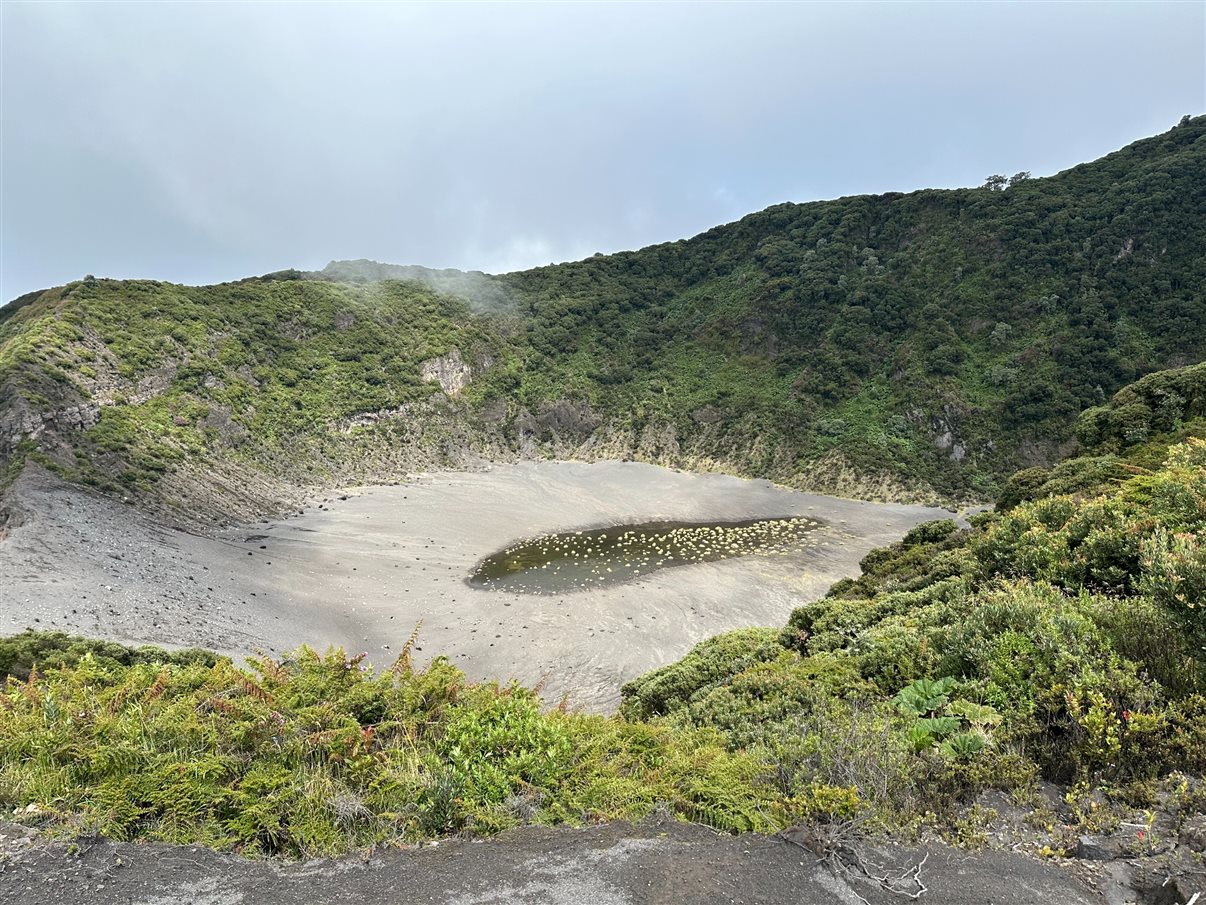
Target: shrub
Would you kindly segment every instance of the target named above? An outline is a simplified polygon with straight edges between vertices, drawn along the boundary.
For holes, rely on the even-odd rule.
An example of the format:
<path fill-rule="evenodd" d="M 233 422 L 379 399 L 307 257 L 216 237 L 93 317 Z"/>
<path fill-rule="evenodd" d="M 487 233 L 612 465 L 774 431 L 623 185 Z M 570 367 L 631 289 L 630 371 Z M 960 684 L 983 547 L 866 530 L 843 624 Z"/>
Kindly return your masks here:
<path fill-rule="evenodd" d="M 625 684 L 621 690 L 622 698 L 621 711 L 626 718 L 633 720 L 668 714 L 686 705 L 694 696 L 753 664 L 775 659 L 783 649 L 778 642 L 779 631 L 773 629 L 751 628 L 721 634 L 698 644 L 681 660 Z"/>
<path fill-rule="evenodd" d="M 822 821 L 852 818 L 864 808 L 864 804 L 859 796 L 857 788 L 853 786 L 834 786 L 818 782 L 814 780 L 794 795 L 785 799 L 784 804 L 789 822 L 794 823 Z"/>
<path fill-rule="evenodd" d="M 803 658 L 785 651 L 774 661 L 761 662 L 742 670 L 728 680 L 693 698 L 685 713 L 690 724 L 720 730 L 731 748 L 742 748 L 769 741 L 782 733 L 783 727 L 800 718 L 819 702 L 840 698 L 855 699 L 867 695 L 871 688 L 859 676 L 853 661 L 847 657 L 824 653 Z"/>
<path fill-rule="evenodd" d="M 0 638 L 0 679 L 10 676 L 23 680 L 27 679 L 35 665 L 42 671 L 64 667 L 75 667 L 86 655 L 105 667 L 110 667 L 157 663 L 181 665 L 196 663 L 212 666 L 224 658 L 210 652 L 194 649 L 171 652 L 148 646 L 132 648 L 115 643 L 68 635 L 60 632 L 42 632 L 28 629 L 22 633 Z"/>
<path fill-rule="evenodd" d="M 1171 534 L 1161 526 L 1142 542 L 1142 573 L 1138 588 L 1174 616 L 1190 638 L 1196 656 L 1206 659 L 1206 543 L 1194 533 L 1186 532 Z"/>
<path fill-rule="evenodd" d="M 1021 503 L 1036 499 L 1041 495 L 1042 489 L 1050 477 L 1050 470 L 1042 467 L 1032 467 L 1015 473 L 1009 477 L 997 498 L 996 506 L 997 512 L 1006 513 Z"/>
<path fill-rule="evenodd" d="M 442 658 L 421 671 L 411 668 L 408 649 L 390 669 L 375 674 L 337 649 L 321 655 L 304 648 L 282 662 L 261 657 L 245 672 L 223 658 L 165 658 L 128 650 L 104 657 L 86 649 L 71 663 L 9 680 L 0 695 L 0 805 L 12 811 L 34 804 L 38 820 L 124 839 L 145 838 L 239 848 L 246 853 L 331 854 L 382 841 L 413 840 L 464 830 L 489 833 L 526 820 L 555 822 L 642 817 L 661 801 L 676 814 L 729 830 L 774 829 L 775 792 L 766 780 L 767 762 L 752 754 L 730 753 L 716 732 L 633 724 L 606 718 L 544 711 L 532 691 L 471 684 Z"/>
<path fill-rule="evenodd" d="M 908 547 L 920 544 L 931 544 L 943 540 L 958 529 L 956 523 L 949 519 L 945 519 L 921 523 L 907 532 L 901 542 L 903 546 Z"/>
<path fill-rule="evenodd" d="M 838 799 L 854 807 L 863 806 L 865 817 L 882 827 L 909 821 L 918 809 L 921 799 L 920 783 L 924 771 L 919 768 L 918 759 L 907 742 L 899 718 L 883 705 L 852 704 L 831 700 L 816 707 L 789 724 L 771 746 L 777 784 L 787 798 L 808 803 L 811 789 L 846 790 Z M 834 796 L 826 794 L 830 803 Z"/>
<path fill-rule="evenodd" d="M 476 798 L 495 803 L 501 802 L 516 788 L 551 785 L 563 778 L 569 767 L 571 748 L 568 734 L 560 723 L 544 718 L 538 697 L 525 689 L 513 687 L 500 692 L 488 687 L 478 690 L 467 700 L 462 700 L 449 709 L 438 752 L 463 783 L 466 792 Z"/>

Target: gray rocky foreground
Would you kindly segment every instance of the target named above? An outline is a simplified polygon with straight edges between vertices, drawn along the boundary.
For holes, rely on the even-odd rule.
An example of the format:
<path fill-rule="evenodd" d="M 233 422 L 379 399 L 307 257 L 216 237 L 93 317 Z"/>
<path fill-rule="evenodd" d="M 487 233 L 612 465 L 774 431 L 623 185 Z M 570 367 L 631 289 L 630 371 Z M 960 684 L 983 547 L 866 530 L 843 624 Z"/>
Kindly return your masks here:
<path fill-rule="evenodd" d="M 929 902 L 939 905 L 1086 905 L 1090 903 L 1165 905 L 1188 902 L 1193 894 L 1183 878 L 1164 881 L 1160 872 L 1121 862 L 1043 861 L 1010 851 L 968 852 L 937 844 L 918 849 L 867 843 L 854 845 L 846 858 L 820 857 L 808 848 L 775 837 L 718 835 L 707 828 L 668 821 L 654 821 L 641 825 L 613 824 L 579 829 L 526 827 L 485 841 L 456 840 L 338 860 L 294 863 L 248 860 L 195 847 L 84 841 L 75 845 L 39 840 L 24 828 L 0 825 L 0 901 L 10 905 L 315 905 L 645 905 L 696 903 L 811 905 Z"/>

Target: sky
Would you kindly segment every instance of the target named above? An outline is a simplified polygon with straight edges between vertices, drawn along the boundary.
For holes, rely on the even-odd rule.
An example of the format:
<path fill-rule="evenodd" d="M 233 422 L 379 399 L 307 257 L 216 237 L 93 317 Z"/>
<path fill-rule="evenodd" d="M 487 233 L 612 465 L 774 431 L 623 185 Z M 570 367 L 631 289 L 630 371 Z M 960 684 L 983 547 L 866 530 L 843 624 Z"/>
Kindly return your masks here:
<path fill-rule="evenodd" d="M 1172 127 L 1182 115 L 1206 112 L 1206 2 L 1062 3 L 415 3 L 0 2 L 0 302 L 89 274 L 207 284 L 286 268 L 317 269 L 341 257 L 502 272 L 683 238 L 775 203 L 924 188 L 979 185 L 989 173 L 1048 175 Z"/>

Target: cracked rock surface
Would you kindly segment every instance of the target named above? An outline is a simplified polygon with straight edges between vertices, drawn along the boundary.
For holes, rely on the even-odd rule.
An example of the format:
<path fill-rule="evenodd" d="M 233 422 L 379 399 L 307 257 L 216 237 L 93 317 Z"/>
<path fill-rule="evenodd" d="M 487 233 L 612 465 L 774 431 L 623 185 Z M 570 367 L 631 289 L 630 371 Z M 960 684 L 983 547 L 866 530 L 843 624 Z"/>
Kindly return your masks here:
<path fill-rule="evenodd" d="M 786 905 L 829 905 L 865 902 L 877 905 L 909 901 L 864 876 L 775 837 L 719 835 L 701 826 L 653 820 L 643 825 L 612 824 L 579 829 L 527 827 L 484 841 L 451 840 L 410 849 L 379 852 L 360 858 L 294 863 L 252 861 L 195 847 L 82 842 L 73 851 L 66 843 L 26 842 L 7 854 L 0 841 L 0 900 L 13 905 L 259 905 L 323 905 L 327 903 L 446 905 L 673 905 L 680 903 L 782 903 Z M 861 856 L 896 871 L 926 859 L 919 876 L 927 891 L 916 901 L 956 905 L 1082 905 L 1106 901 L 1094 887 L 1065 868 L 1005 851 L 970 853 L 943 846 L 914 849 L 878 844 L 861 847 Z"/>

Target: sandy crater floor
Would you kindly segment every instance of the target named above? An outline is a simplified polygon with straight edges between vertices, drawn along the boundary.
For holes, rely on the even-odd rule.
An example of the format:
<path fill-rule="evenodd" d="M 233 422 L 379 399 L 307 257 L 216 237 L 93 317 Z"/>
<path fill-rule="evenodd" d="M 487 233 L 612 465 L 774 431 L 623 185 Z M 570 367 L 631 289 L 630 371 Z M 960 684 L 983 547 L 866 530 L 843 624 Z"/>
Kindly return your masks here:
<path fill-rule="evenodd" d="M 915 524 L 951 514 L 933 508 L 867 503 L 787 491 L 763 481 L 683 473 L 637 463 L 528 462 L 475 472 L 422 475 L 406 485 L 347 489 L 289 519 L 232 529 L 219 538 L 198 537 L 164 527 L 113 501 L 64 485 L 45 473 L 28 470 L 9 493 L 25 519 L 0 545 L 0 634 L 32 626 L 142 643 L 207 647 L 235 654 L 340 644 L 380 665 L 390 662 L 418 622 L 422 622 L 419 659 L 443 653 L 475 679 L 545 681 L 544 696 L 593 710 L 614 709 L 622 682 L 682 656 L 694 643 L 720 631 L 751 625 L 782 625 L 793 607 L 822 595 L 833 581 L 858 573 L 858 562 L 869 549 L 896 540 Z M 464 580 L 482 558 L 519 539 L 542 533 L 662 519 L 684 521 L 731 520 L 804 514 L 826 522 L 808 549 L 788 556 L 739 558 L 660 570 L 631 583 L 547 597 L 471 588 Z"/>

